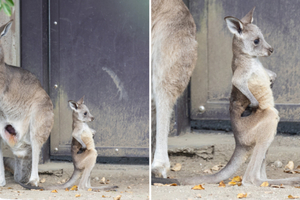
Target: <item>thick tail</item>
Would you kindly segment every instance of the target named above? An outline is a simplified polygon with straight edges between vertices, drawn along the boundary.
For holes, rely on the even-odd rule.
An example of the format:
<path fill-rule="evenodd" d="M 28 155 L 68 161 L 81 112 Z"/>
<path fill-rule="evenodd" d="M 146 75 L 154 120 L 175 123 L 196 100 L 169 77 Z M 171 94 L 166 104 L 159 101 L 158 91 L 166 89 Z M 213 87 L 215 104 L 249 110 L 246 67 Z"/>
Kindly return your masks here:
<path fill-rule="evenodd" d="M 238 146 L 240 147 L 236 147 L 234 152 L 231 158 L 226 166 L 220 171 L 216 173 L 211 175 L 199 176 L 188 178 L 179 179 L 179 182 L 183 185 L 201 184 L 204 183 L 218 183 L 223 180 L 230 178 L 237 170 L 241 165 L 241 164 L 245 162 L 248 156 L 248 150 L 245 148 Z"/>
<path fill-rule="evenodd" d="M 151 184 L 154 185 L 156 184 L 154 183 L 169 184 L 174 184 L 181 185 L 179 181 L 177 179 L 159 178 L 152 176 L 151 179 Z"/>
<path fill-rule="evenodd" d="M 62 189 L 70 187 L 74 185 L 77 179 L 78 180 L 80 178 L 81 172 L 80 170 L 74 170 L 74 171 L 71 177 L 66 183 L 59 185 L 45 187 L 45 189 Z"/>
<path fill-rule="evenodd" d="M 234 152 L 230 160 L 226 166 L 220 171 L 216 173 L 211 175 L 200 176 L 188 177 L 190 178 L 172 179 L 154 178 L 153 177 L 152 184 L 156 183 L 160 183 L 167 184 L 175 183 L 179 185 L 191 185 L 207 183 L 218 183 L 223 180 L 230 178 L 237 170 L 243 162 L 247 159 L 248 155 L 248 150 L 245 148 L 240 147 L 236 147 Z"/>
<path fill-rule="evenodd" d="M 23 188 L 31 190 L 31 189 L 44 190 L 44 188 L 42 187 L 33 186 L 29 184 L 27 184 L 27 185 L 20 182 L 16 182 L 23 187 Z"/>

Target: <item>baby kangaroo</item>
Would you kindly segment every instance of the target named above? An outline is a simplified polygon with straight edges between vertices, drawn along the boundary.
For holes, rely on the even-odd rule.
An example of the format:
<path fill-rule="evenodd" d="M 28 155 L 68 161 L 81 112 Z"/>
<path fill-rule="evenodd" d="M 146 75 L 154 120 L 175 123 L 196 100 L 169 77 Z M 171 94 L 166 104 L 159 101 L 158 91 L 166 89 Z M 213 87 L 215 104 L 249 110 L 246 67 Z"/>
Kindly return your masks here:
<path fill-rule="evenodd" d="M 72 158 L 74 167 L 74 171 L 70 179 L 65 183 L 61 185 L 51 186 L 43 188 L 41 187 L 34 187 L 21 184 L 24 187 L 30 189 L 61 189 L 70 187 L 74 185 L 78 178 L 80 178 L 82 173 L 82 177 L 79 183 L 78 188 L 80 190 L 86 190 L 90 188 L 94 191 L 101 190 L 110 190 L 119 187 L 113 186 L 91 187 L 90 182 L 90 175 L 92 170 L 95 165 L 97 157 L 97 151 L 96 151 L 93 137 L 96 131 L 92 129 L 86 123 L 94 120 L 94 119 L 86 105 L 84 103 L 84 96 L 77 102 L 70 100 L 69 105 L 73 111 L 73 122 L 72 127 L 73 131 L 72 136 L 76 134 L 85 145 L 86 149 L 81 152 L 82 144 L 73 137 L 72 141 L 71 150 Z"/>
<path fill-rule="evenodd" d="M 280 184 L 291 185 L 300 183 L 300 178 L 298 177 L 283 179 L 268 179 L 266 175 L 266 164 L 265 157 L 268 149 L 276 134 L 277 127 L 279 120 L 278 112 L 274 107 L 274 100 L 271 88 L 276 76 L 275 73 L 264 68 L 258 57 L 270 56 L 273 51 L 273 49 L 265 40 L 260 30 L 256 25 L 252 24 L 254 7 L 245 17 L 240 20 L 230 16 L 225 18 L 229 31 L 234 34 L 232 48 L 233 52 L 232 67 L 233 74 L 232 83 L 232 89 L 230 101 L 230 114 L 233 133 L 235 138 L 236 146 L 233 155 L 225 168 L 215 174 L 207 176 L 197 176 L 190 178 L 183 178 L 178 181 L 182 184 L 217 183 L 232 176 L 252 152 L 252 156 L 248 165 L 242 181 L 243 185 L 249 185 L 253 184 L 258 186 L 267 180 L 269 184 Z M 253 108 L 251 114 L 246 117 L 242 116 L 247 107 Z M 168 182 L 176 182 L 177 180 L 171 180 Z"/>
<path fill-rule="evenodd" d="M 84 96 L 77 102 L 70 100 L 69 105 L 73 111 L 72 115 L 73 119 L 72 130 L 73 128 L 72 137 L 73 135 L 71 151 L 74 168 L 74 171 L 69 181 L 64 184 L 59 186 L 60 187 L 54 186 L 50 188 L 66 188 L 72 186 L 75 182 L 80 176 L 82 173 L 82 177 L 79 183 L 78 188 L 80 190 L 86 190 L 90 188 L 94 190 L 108 190 L 113 189 L 118 187 L 116 186 L 109 186 L 95 187 L 91 187 L 90 182 L 90 175 L 92 170 L 95 165 L 97 157 L 97 151 L 96 151 L 93 137 L 96 131 L 92 129 L 86 123 L 94 120 L 94 119 L 86 105 L 84 103 Z M 75 139 L 79 137 L 84 144 L 86 148 L 83 152 L 79 154 L 79 152 L 82 147 L 81 143 Z M 76 138 L 73 136 L 76 135 Z"/>

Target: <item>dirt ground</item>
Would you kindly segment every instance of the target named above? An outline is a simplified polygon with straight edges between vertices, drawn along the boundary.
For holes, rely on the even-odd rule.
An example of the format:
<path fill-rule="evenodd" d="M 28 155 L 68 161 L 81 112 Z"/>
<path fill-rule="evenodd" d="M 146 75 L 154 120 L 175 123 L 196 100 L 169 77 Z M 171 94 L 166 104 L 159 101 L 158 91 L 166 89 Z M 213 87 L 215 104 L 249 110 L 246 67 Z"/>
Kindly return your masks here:
<path fill-rule="evenodd" d="M 188 154 L 177 156 L 170 156 L 171 165 L 174 165 L 179 162 L 182 166 L 181 170 L 176 172 L 170 170 L 169 177 L 176 178 L 198 174 L 205 174 L 203 171 L 211 168 L 216 165 L 221 164 L 225 165 L 229 161 L 234 149 L 234 139 L 232 133 L 228 133 L 213 131 L 195 131 L 190 134 L 186 134 L 178 137 L 173 137 L 169 138 L 169 149 L 177 147 L 189 147 L 190 149 L 197 148 L 209 145 L 214 145 L 213 159 L 207 161 L 197 156 L 192 156 Z M 240 193 L 247 193 L 247 197 L 244 199 L 261 199 L 265 200 L 270 199 L 274 200 L 281 199 L 288 199 L 288 195 L 296 196 L 300 196 L 300 189 L 290 186 L 284 186 L 285 188 L 260 187 L 252 186 L 248 187 L 244 186 L 230 186 L 227 184 L 230 180 L 225 180 L 226 186 L 225 188 L 218 187 L 218 184 L 203 184 L 204 190 L 191 190 L 192 186 L 151 186 L 152 200 L 158 200 L 169 199 L 173 200 L 204 199 L 238 199 L 237 196 Z M 290 174 L 283 172 L 285 166 L 289 161 L 293 161 L 296 168 L 300 163 L 300 136 L 293 135 L 295 136 L 280 134 L 278 134 L 271 146 L 267 155 L 267 172 L 268 178 L 280 178 L 300 176 L 299 174 Z M 234 176 L 243 176 L 248 162 L 247 160 L 235 174 Z M 282 167 L 278 167 L 274 166 L 274 162 L 278 160 L 282 162 Z M 201 198 L 196 196 L 201 194 Z"/>
<path fill-rule="evenodd" d="M 50 191 L 36 191 L 26 190 L 14 182 L 13 177 L 8 173 L 6 173 L 6 181 L 7 183 L 5 187 L 0 187 L 0 200 L 5 199 L 22 199 L 24 200 L 29 199 L 44 200 L 89 199 L 113 199 L 119 195 L 121 195 L 121 200 L 145 200 L 149 199 L 149 167 L 144 165 L 122 165 L 100 164 L 97 163 L 91 174 L 91 186 L 95 187 L 104 185 L 99 182 L 104 177 L 109 181 L 108 185 L 115 185 L 119 187 L 116 191 L 103 191 L 99 192 L 87 191 L 73 191 L 57 190 L 57 194 Z M 72 175 L 73 169 L 73 164 L 65 162 L 51 162 L 39 166 L 40 180 L 45 179 L 45 183 L 40 183 L 40 186 L 44 186 L 58 184 L 59 181 L 66 180 Z M 51 175 L 44 174 L 45 172 L 55 172 Z M 75 197 L 78 193 L 81 197 Z M 76 184 L 78 184 L 77 180 Z"/>

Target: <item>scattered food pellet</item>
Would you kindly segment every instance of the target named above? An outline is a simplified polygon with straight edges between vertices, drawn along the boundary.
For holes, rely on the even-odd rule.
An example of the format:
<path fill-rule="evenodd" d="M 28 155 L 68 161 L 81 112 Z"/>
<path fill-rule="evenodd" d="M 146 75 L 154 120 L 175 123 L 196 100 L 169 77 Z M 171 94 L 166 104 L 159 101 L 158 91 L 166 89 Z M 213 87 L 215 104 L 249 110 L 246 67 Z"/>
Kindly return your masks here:
<path fill-rule="evenodd" d="M 288 195 L 288 198 L 291 199 L 299 199 L 299 196 L 296 196 Z"/>
<path fill-rule="evenodd" d="M 106 184 L 105 177 L 104 177 L 100 180 L 100 184 Z"/>
<path fill-rule="evenodd" d="M 269 185 L 269 183 L 268 182 L 264 182 L 259 186 L 262 187 L 268 187 Z"/>
<path fill-rule="evenodd" d="M 201 185 L 197 185 L 192 188 L 194 190 L 204 190 L 205 188 L 200 184 Z"/>
<path fill-rule="evenodd" d="M 244 193 L 239 193 L 237 196 L 237 198 L 246 198 L 247 197 L 247 193 L 243 194 Z"/>
<path fill-rule="evenodd" d="M 226 187 L 225 183 L 223 182 L 225 181 L 221 181 L 219 184 L 219 187 Z"/>
<path fill-rule="evenodd" d="M 173 171 L 180 171 L 182 166 L 181 165 L 180 163 L 176 163 L 171 169 Z"/>
<path fill-rule="evenodd" d="M 118 196 L 113 199 L 115 200 L 120 200 L 121 199 L 121 195 L 118 195 Z"/>

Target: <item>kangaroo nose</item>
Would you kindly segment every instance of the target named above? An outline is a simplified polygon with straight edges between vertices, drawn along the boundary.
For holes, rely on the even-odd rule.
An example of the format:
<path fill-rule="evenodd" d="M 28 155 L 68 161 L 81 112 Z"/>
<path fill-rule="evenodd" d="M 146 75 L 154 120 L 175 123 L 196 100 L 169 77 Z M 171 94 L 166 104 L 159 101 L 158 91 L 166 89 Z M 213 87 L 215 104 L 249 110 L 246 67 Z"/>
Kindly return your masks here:
<path fill-rule="evenodd" d="M 94 117 L 91 117 L 91 121 L 94 121 Z"/>
<path fill-rule="evenodd" d="M 274 50 L 273 48 L 269 48 L 269 50 L 272 54 Z"/>

